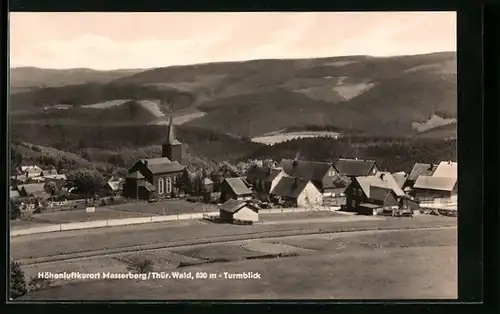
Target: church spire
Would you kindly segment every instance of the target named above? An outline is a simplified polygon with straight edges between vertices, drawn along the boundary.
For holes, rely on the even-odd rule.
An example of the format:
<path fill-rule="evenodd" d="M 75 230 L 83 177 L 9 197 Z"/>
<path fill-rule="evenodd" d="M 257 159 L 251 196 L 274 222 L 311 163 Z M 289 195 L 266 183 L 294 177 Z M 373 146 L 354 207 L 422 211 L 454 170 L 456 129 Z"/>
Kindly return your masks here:
<path fill-rule="evenodd" d="M 180 144 L 180 143 L 176 138 L 172 115 L 171 117 L 170 115 L 169 122 L 167 133 L 167 138 L 165 144 L 172 145 Z"/>

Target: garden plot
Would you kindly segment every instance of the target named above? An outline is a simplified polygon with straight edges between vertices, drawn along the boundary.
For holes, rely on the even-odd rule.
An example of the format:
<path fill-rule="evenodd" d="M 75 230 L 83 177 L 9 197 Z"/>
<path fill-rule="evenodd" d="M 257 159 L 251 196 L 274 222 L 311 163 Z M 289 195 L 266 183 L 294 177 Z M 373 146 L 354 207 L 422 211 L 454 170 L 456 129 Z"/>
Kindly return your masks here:
<path fill-rule="evenodd" d="M 181 263 L 191 262 L 195 262 L 200 261 L 200 259 L 184 255 L 177 254 L 168 250 L 158 250 L 154 251 L 146 252 L 124 254 L 114 258 L 120 261 L 127 265 L 127 264 L 136 262 L 138 260 L 151 260 L 153 263 L 153 268 L 161 271 L 161 270 L 177 268 Z"/>
<path fill-rule="evenodd" d="M 265 254 L 291 254 L 310 253 L 312 250 L 301 248 L 296 246 L 292 246 L 281 243 L 275 242 L 276 243 L 270 242 L 252 241 L 242 245 L 245 249 L 257 252 L 261 252 Z"/>
<path fill-rule="evenodd" d="M 256 252 L 253 252 L 248 250 L 241 246 L 233 245 L 225 244 L 227 245 L 215 245 L 203 246 L 195 248 L 184 250 L 174 250 L 173 252 L 187 256 L 199 259 L 210 260 L 242 260 L 250 257 L 254 257 L 260 255 Z"/>

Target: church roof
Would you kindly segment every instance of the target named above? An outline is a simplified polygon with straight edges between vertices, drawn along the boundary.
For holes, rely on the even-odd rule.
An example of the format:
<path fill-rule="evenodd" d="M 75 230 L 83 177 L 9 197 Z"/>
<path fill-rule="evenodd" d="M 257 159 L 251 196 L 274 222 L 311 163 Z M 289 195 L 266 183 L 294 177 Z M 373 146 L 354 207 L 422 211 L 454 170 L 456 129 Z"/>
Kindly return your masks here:
<path fill-rule="evenodd" d="M 179 172 L 184 170 L 185 166 L 176 161 L 172 161 L 166 157 L 160 157 L 162 158 L 141 159 L 141 162 L 144 163 L 149 171 L 154 174 L 166 173 Z"/>

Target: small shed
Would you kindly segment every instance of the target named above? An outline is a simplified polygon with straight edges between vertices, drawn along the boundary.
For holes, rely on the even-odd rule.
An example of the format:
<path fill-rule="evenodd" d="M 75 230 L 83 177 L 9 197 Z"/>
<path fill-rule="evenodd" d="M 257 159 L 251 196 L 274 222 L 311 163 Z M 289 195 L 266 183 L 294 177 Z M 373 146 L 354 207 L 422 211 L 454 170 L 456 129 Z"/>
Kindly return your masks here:
<path fill-rule="evenodd" d="M 250 202 L 241 200 L 230 199 L 223 204 L 219 207 L 220 213 L 220 220 L 226 222 L 232 222 L 236 220 L 240 221 L 251 222 L 255 222 L 259 220 L 258 207 Z"/>

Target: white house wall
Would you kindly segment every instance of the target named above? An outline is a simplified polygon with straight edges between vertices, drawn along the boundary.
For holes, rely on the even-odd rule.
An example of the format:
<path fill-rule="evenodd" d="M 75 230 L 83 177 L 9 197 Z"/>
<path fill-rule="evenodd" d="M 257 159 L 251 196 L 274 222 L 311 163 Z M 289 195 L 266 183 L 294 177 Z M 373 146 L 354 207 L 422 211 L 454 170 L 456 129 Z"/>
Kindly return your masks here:
<path fill-rule="evenodd" d="M 249 208 L 245 206 L 246 207 L 243 207 L 235 213 L 234 212 L 233 219 L 237 220 L 248 221 L 254 221 L 254 222 L 259 220 L 258 215 L 258 213 Z"/>
<path fill-rule="evenodd" d="M 321 205 L 322 203 L 323 196 L 319 190 L 310 182 L 308 182 L 308 183 L 297 199 L 297 206 L 300 207 L 307 207 L 317 205 Z"/>

